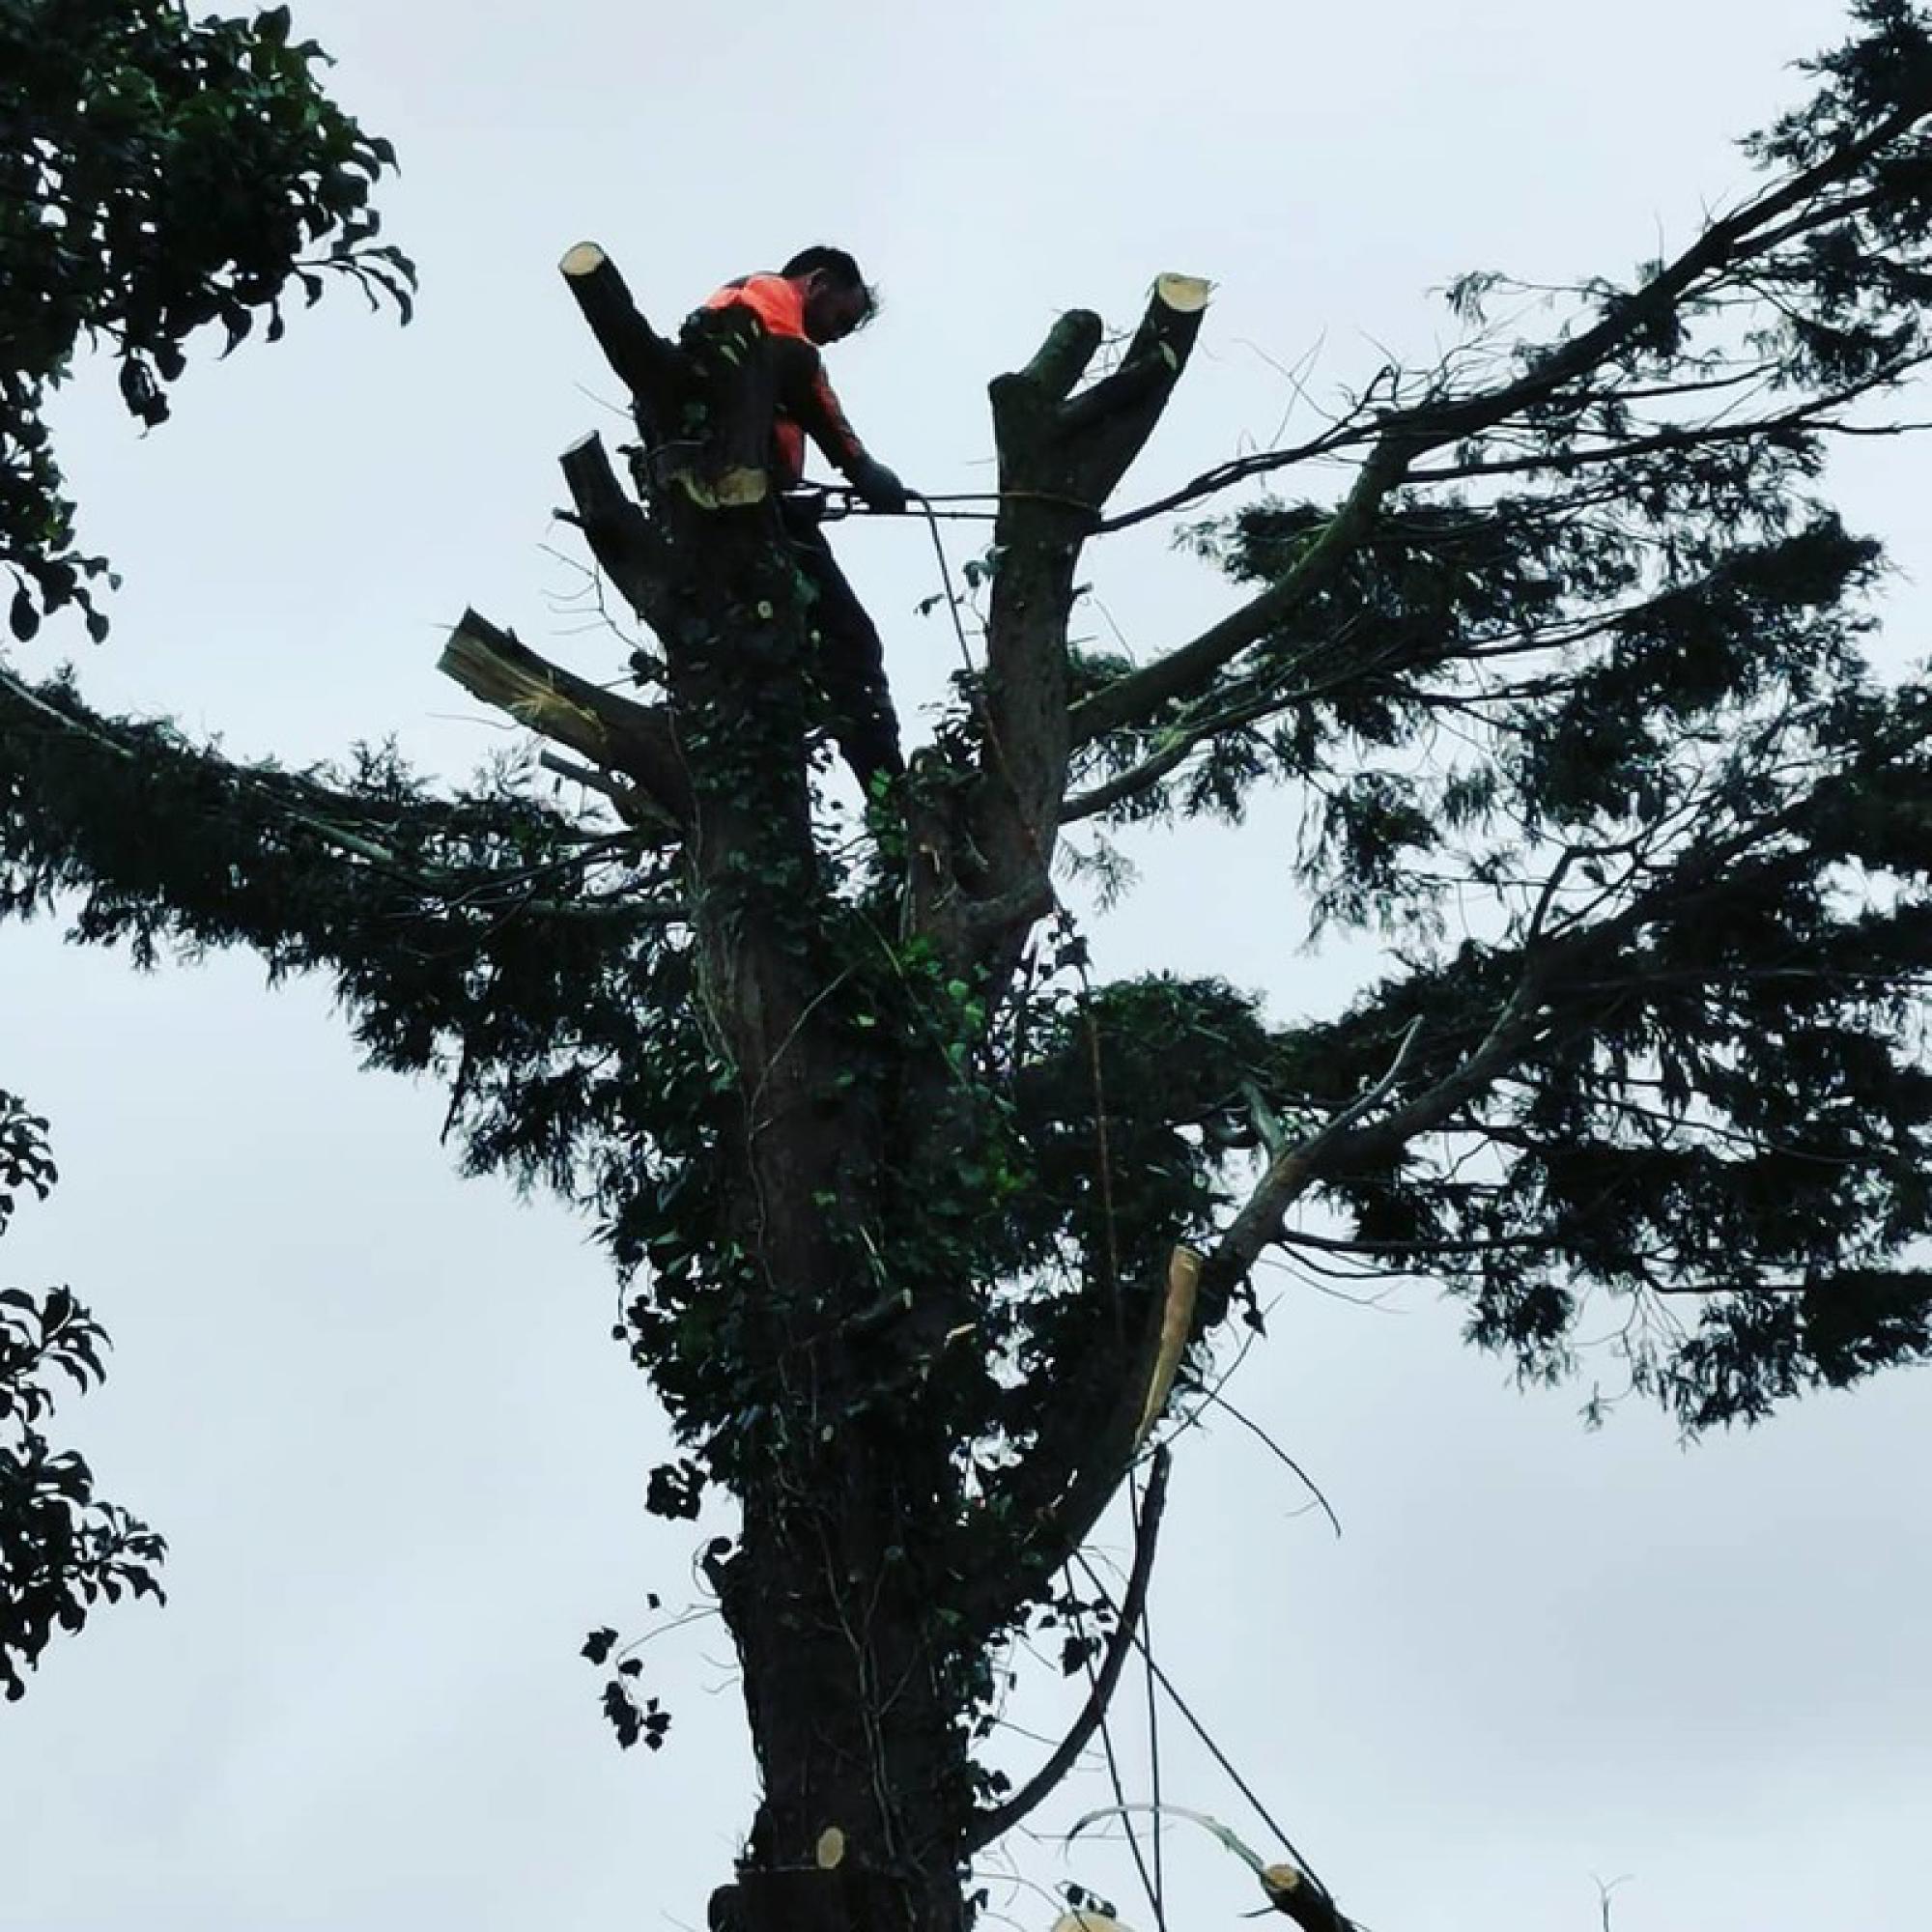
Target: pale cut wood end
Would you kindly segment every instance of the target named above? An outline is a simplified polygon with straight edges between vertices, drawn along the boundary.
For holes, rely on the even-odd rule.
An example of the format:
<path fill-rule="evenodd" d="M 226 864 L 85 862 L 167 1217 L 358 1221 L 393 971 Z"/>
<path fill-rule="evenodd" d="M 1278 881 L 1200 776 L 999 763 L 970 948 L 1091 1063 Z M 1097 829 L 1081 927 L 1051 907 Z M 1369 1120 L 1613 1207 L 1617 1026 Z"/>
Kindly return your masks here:
<path fill-rule="evenodd" d="M 1165 306 L 1179 313 L 1197 313 L 1208 304 L 1214 284 L 1206 278 L 1169 272 L 1157 276 L 1154 294 Z"/>

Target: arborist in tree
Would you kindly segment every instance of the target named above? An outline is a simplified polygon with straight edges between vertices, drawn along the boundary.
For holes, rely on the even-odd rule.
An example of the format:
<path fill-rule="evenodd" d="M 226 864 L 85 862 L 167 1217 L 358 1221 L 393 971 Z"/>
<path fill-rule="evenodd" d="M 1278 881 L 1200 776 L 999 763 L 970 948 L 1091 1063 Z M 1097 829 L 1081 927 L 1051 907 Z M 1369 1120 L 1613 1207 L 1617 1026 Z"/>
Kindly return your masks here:
<path fill-rule="evenodd" d="M 739 278 L 717 291 L 686 324 L 686 342 L 726 345 L 746 426 L 769 424 L 768 476 L 779 492 L 792 491 L 802 481 L 808 435 L 870 507 L 892 513 L 904 509 L 909 494 L 895 473 L 866 451 L 825 376 L 819 347 L 841 340 L 872 319 L 877 299 L 849 252 L 817 244 L 794 255 L 778 273 L 758 272 Z M 818 676 L 831 705 L 833 733 L 868 798 L 880 774 L 896 777 L 904 768 L 878 633 L 839 567 L 820 528 L 821 505 L 807 498 L 781 496 L 781 515 L 799 566 L 814 593 L 809 620 L 818 641 Z"/>

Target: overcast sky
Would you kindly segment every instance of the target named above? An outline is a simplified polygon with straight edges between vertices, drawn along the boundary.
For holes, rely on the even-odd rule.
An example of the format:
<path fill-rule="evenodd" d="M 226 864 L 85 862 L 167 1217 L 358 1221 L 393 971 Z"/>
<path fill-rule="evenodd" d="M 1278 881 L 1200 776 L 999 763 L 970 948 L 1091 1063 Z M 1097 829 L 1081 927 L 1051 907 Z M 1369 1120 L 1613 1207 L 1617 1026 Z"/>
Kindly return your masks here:
<path fill-rule="evenodd" d="M 1829 0 L 1626 0 L 1617 8 L 1229 0 L 707 7 L 307 0 L 296 23 L 338 54 L 337 95 L 403 154 L 384 214 L 423 272 L 421 319 L 401 332 L 343 287 L 276 346 L 198 362 L 165 429 L 142 440 L 97 369 L 67 399 L 60 427 L 83 530 L 128 576 L 107 647 L 50 630 L 18 659 L 36 672 L 75 655 L 93 698 L 298 763 L 393 733 L 426 768 L 458 774 L 505 741 L 434 668 L 440 632 L 469 603 L 594 676 L 621 670 L 618 648 L 566 607 L 576 581 L 554 456 L 609 412 L 613 390 L 554 269 L 570 242 L 601 240 L 663 325 L 722 280 L 821 239 L 853 247 L 888 295 L 880 325 L 835 353 L 835 376 L 861 434 L 916 487 L 988 487 L 984 384 L 1074 303 L 1131 324 L 1153 273 L 1179 269 L 1219 282 L 1196 361 L 1125 495 L 1135 499 L 1283 429 L 1289 366 L 1312 353 L 1318 391 L 1447 335 L 1440 284 L 1472 267 L 1547 279 L 1629 272 L 1747 179 L 1729 142 L 1801 92 L 1786 64 L 1840 34 Z M 640 1509 L 663 1432 L 647 1388 L 608 1339 L 616 1288 L 582 1228 L 552 1205 L 450 1175 L 436 1091 L 360 1072 L 321 985 L 270 989 L 245 956 L 143 979 L 42 928 L 0 933 L 0 1080 L 52 1117 L 65 1180 L 0 1249 L 0 1281 L 72 1283 L 117 1340 L 108 1387 L 59 1414 L 102 1485 L 169 1535 L 169 1608 L 123 1607 L 51 1652 L 24 1705 L 0 1711 L 0 1926 L 7 1932 L 611 1932 L 699 1924 L 753 1803 L 727 1643 L 714 1623 L 668 1634 L 645 1654 L 675 1725 L 663 1754 L 618 1753 L 576 1648 L 594 1624 L 640 1628 L 644 1591 L 686 1604 L 693 1538 Z M 1615 1878 L 1615 1932 L 1922 1931 L 1932 1881 L 1932 1697 L 1920 1640 L 1932 1580 L 1923 1378 L 1908 1373 L 1686 1452 L 1662 1416 L 1628 1408 L 1594 1435 L 1576 1419 L 1585 1387 L 1519 1395 L 1426 1287 L 1366 1311 L 1276 1277 L 1274 1333 L 1235 1392 L 1323 1483 L 1347 1528 L 1336 1542 L 1260 1446 L 1229 1426 L 1190 1437 L 1179 1462 L 1152 1626 L 1166 1668 L 1276 1817 L 1375 1932 L 1589 1932 Z M 1301 950 L 1276 812 L 1238 832 L 1151 837 L 1140 890 L 1095 932 L 1102 965 L 1224 972 L 1289 1016 L 1334 1009 L 1373 955 Z M 952 665 L 923 533 L 904 524 L 840 532 L 910 717 Z M 1845 477 L 1850 514 L 1894 544 L 1893 654 L 1924 655 L 1932 449 L 1902 448 Z M 1135 651 L 1179 640 L 1231 594 L 1152 530 L 1095 558 L 1098 596 Z M 1175 1932 L 1231 1924 L 1258 1899 L 1226 1854 L 1177 1828 L 1169 1877 Z M 1167 1798 L 1221 1816 L 1271 1857 L 1280 1846 L 1171 1717 L 1160 1754 Z M 1116 1847 L 1011 1846 L 1031 1886 L 1082 1879 L 1150 1927 Z M 1088 1773 L 1037 1823 L 1046 1834 L 1105 1795 Z M 1025 1887 L 997 1894 L 1018 1923 L 1045 1931 L 1054 1904 Z M 1148 1756 L 1125 1728 L 1122 1776 L 1145 1797 Z M 1051 1731 L 1057 1707 L 1021 1698 L 1015 1718 Z"/>

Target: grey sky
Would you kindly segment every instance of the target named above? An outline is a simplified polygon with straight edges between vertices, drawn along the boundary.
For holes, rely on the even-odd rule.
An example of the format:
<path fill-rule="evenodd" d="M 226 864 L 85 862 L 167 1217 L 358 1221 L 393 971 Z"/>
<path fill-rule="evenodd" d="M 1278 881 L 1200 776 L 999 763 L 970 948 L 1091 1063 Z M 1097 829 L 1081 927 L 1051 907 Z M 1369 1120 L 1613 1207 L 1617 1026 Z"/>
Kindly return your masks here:
<path fill-rule="evenodd" d="M 48 636 L 23 661 L 80 658 L 91 696 L 299 762 L 391 733 L 426 767 L 459 773 L 505 740 L 433 671 L 439 631 L 469 602 L 596 676 L 622 668 L 614 644 L 552 601 L 573 589 L 554 460 L 613 394 L 554 270 L 569 242 L 602 240 L 661 323 L 723 279 L 821 238 L 851 245 L 888 293 L 879 327 L 836 352 L 836 379 L 862 435 L 920 488 L 987 487 L 983 385 L 1072 303 L 1131 323 L 1156 270 L 1219 280 L 1198 358 L 1126 496 L 1134 500 L 1281 428 L 1290 365 L 1320 345 L 1314 393 L 1448 336 L 1435 286 L 1475 266 L 1544 277 L 1628 272 L 1747 178 L 1729 141 L 1801 92 L 1783 64 L 1839 36 L 1828 0 L 1625 0 L 1611 17 L 1548 5 L 984 4 L 668 9 L 560 0 L 545 9 L 309 0 L 297 21 L 337 54 L 336 92 L 403 152 L 384 213 L 424 273 L 421 320 L 400 333 L 341 289 L 277 346 L 196 366 L 164 431 L 139 439 L 104 381 L 83 382 L 62 410 L 83 536 L 128 574 L 107 647 Z M 246 957 L 142 980 L 43 930 L 1 934 L 0 1080 L 53 1117 L 65 1182 L 0 1248 L 0 1281 L 71 1280 L 117 1338 L 108 1388 L 62 1413 L 103 1484 L 170 1535 L 170 1608 L 105 1611 L 0 1719 L 0 1927 L 6 1932 L 508 1932 L 697 1925 L 753 1800 L 723 1632 L 698 1625 L 646 1653 L 676 1718 L 666 1752 L 618 1754 L 575 1647 L 595 1623 L 639 1624 L 645 1589 L 684 1604 L 691 1538 L 642 1516 L 642 1475 L 663 1437 L 647 1389 L 607 1338 L 615 1290 L 580 1224 L 448 1172 L 436 1092 L 361 1073 L 319 986 L 266 991 Z M 1932 1561 L 1924 1506 L 1924 1381 L 1906 1375 L 1684 1453 L 1662 1418 L 1633 1407 L 1587 1435 L 1573 1389 L 1520 1397 L 1424 1288 L 1378 1311 L 1328 1301 L 1280 1277 L 1272 1335 L 1234 1391 L 1323 1481 L 1348 1528 L 1338 1545 L 1258 1444 L 1222 1426 L 1180 1457 L 1153 1623 L 1166 1666 L 1279 1819 L 1376 1932 L 1595 1927 L 1594 1876 L 1617 1878 L 1616 1932 L 1918 1931 L 1932 1876 L 1932 1697 L 1919 1644 Z M 1223 971 L 1291 1013 L 1333 1009 L 1373 955 L 1362 946 L 1300 952 L 1282 852 L 1290 820 L 1264 813 L 1243 830 L 1151 839 L 1140 891 L 1095 932 L 1103 965 Z M 953 660 L 923 533 L 897 525 L 841 532 L 839 546 L 880 616 L 904 712 L 936 691 Z M 1151 652 L 1228 601 L 1213 575 L 1148 532 L 1095 557 L 1097 593 L 1133 648 Z M 1924 448 L 1868 459 L 1842 494 L 1911 573 L 1893 596 L 1892 649 L 1922 656 L 1932 540 Z M 1175 1835 L 1176 1932 L 1228 1923 L 1257 1901 L 1224 1854 Z M 1166 1793 L 1278 1848 L 1171 1718 L 1162 1734 Z M 1037 1886 L 1080 1877 L 1149 1926 L 1119 1851 L 1018 1842 L 1017 1867 Z M 1105 1799 L 1085 1776 L 1041 1830 Z M 1043 1932 L 1053 1907 L 1023 1890 L 1009 1909 Z M 1051 1731 L 1051 1687 L 1013 1715 Z M 1130 1723 L 1125 1776 L 1146 1795 Z"/>

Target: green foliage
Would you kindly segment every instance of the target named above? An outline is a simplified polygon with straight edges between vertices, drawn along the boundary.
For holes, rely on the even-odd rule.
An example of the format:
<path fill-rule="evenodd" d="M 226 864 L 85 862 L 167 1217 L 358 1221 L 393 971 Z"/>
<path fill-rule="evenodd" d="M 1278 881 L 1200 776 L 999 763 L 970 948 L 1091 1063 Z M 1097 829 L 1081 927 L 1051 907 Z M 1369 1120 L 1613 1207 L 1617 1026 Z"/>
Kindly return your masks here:
<path fill-rule="evenodd" d="M 387 142 L 364 133 L 322 90 L 316 70 L 327 59 L 313 42 L 292 42 L 286 6 L 245 18 L 191 18 L 176 0 L 0 0 L 0 564 L 14 577 L 13 633 L 31 638 L 44 612 L 77 603 L 98 639 L 107 626 L 88 588 L 106 564 L 75 550 L 74 518 L 43 415 L 49 391 L 70 377 L 82 346 L 99 344 L 114 357 L 127 408 L 149 426 L 168 416 L 167 386 L 184 372 L 188 339 L 211 325 L 222 329 L 225 355 L 262 324 L 266 340 L 279 338 L 292 287 L 310 304 L 321 296 L 326 271 L 342 271 L 408 315 L 414 270 L 395 248 L 381 244 L 370 190 L 395 158 Z"/>
<path fill-rule="evenodd" d="M 56 1631 L 78 1632 L 99 1601 L 118 1602 L 124 1592 L 163 1599 L 156 1575 L 166 1548 L 161 1538 L 118 1506 L 96 1499 L 90 1467 L 76 1453 L 53 1451 L 39 1427 L 54 1406 L 56 1377 L 83 1391 L 102 1378 L 105 1335 L 67 1289 L 58 1287 L 38 1296 L 16 1289 L 0 1290 L 0 1684 L 11 1701 L 25 1694 L 24 1671 L 35 1666 Z M 45 1123 L 13 1095 L 0 1091 L 0 1234 L 4 1234 L 24 1189 L 43 1199 L 58 1178 L 44 1137 Z"/>
<path fill-rule="evenodd" d="M 1904 986 L 1918 957 L 1921 856 L 1895 805 L 1918 783 L 1916 715 L 1869 689 L 1861 647 L 1880 555 L 1816 498 L 1830 395 L 1877 393 L 1915 367 L 1931 173 L 1889 156 L 1842 220 L 1793 236 L 1752 271 L 1776 276 L 1780 300 L 1747 328 L 1720 279 L 1683 292 L 1669 337 L 1648 335 L 1412 475 L 1320 586 L 1208 683 L 1086 749 L 1083 782 L 1109 782 L 1173 742 L 1193 747 L 1108 815 L 1238 811 L 1256 784 L 1293 783 L 1309 803 L 1299 871 L 1317 918 L 1401 934 L 1410 968 L 1340 1021 L 1273 1029 L 1227 987 L 1153 980 L 1086 992 L 1043 961 L 995 1000 L 894 938 L 893 880 L 852 872 L 831 845 L 743 873 L 744 920 L 781 920 L 849 1045 L 838 1106 L 945 1106 L 947 1134 L 903 1133 L 926 1162 L 844 1186 L 854 1266 L 886 1297 L 929 1278 L 963 1285 L 979 1343 L 923 1370 L 924 1393 L 991 1467 L 1022 1455 L 1043 1426 L 1077 1435 L 1094 1416 L 1076 1396 L 1043 1413 L 1030 1388 L 1071 1389 L 1083 1352 L 1114 1339 L 1172 1240 L 1208 1232 L 1268 1139 L 1303 1135 L 1387 1070 L 1406 1028 L 1422 1027 L 1392 1097 L 1421 1102 L 1480 1049 L 1534 957 L 1542 1009 L 1505 1082 L 1481 1081 L 1425 1134 L 1378 1146 L 1318 1179 L 1308 1220 L 1310 1264 L 1429 1270 L 1470 1298 L 1472 1333 L 1542 1375 L 1561 1369 L 1592 1293 L 1619 1300 L 1630 1373 L 1694 1423 L 1755 1414 L 1810 1375 L 1834 1381 L 1923 1348 L 1913 1300 L 1859 1287 L 1922 1227 L 1918 1188 L 1902 1184 L 1922 1134 Z M 330 970 L 379 1064 L 449 1072 L 469 1163 L 554 1185 L 594 1211 L 622 1267 L 642 1272 L 626 1335 L 696 1444 L 740 1441 L 778 1411 L 758 1357 L 758 1288 L 721 1177 L 740 1104 L 688 937 L 637 910 L 673 872 L 633 847 L 596 850 L 507 784 L 439 806 L 380 758 L 342 781 L 235 770 L 154 730 L 85 720 L 71 692 L 41 698 L 90 731 L 18 736 L 7 796 L 5 905 L 26 912 L 78 888 L 77 934 L 152 948 L 250 943 L 279 970 Z M 689 714 L 700 782 L 730 805 L 795 757 L 806 715 L 782 623 L 757 620 L 764 698 Z M 1805 1326 L 1768 1353 L 1761 1384 L 1677 1321 L 1665 1297 L 1695 1292 L 1735 1343 L 1738 1309 L 1832 1282 L 1872 1321 Z M 1195 531 L 1238 584 L 1264 590 L 1293 571 L 1333 513 L 1310 501 L 1265 503 Z M 1750 435 L 1698 429 L 1696 397 L 1746 379 L 1784 383 L 1795 413 Z M 939 741 L 959 786 L 980 752 L 973 685 Z M 1864 335 L 1857 363 L 1819 364 L 1813 326 Z M 1450 946 L 1443 909 L 1486 902 L 1486 937 Z M 1074 700 L 1128 674 L 1118 661 L 1079 659 Z M 1839 99 L 1840 138 L 1890 109 L 1861 93 Z M 1534 369 L 1545 351 L 1501 345 L 1502 366 Z M 1636 298 L 1586 290 L 1584 320 Z M 1846 283 L 1843 231 L 1870 271 Z M 1874 772 L 1856 815 L 1846 773 Z"/>
<path fill-rule="evenodd" d="M 1193 543 L 1276 607 L 1255 646 L 1084 748 L 1078 780 L 1112 822 L 1197 812 L 1237 817 L 1255 785 L 1291 784 L 1306 804 L 1296 875 L 1322 922 L 1395 935 L 1405 968 L 1340 1020 L 1279 1032 L 1262 1087 L 1278 1117 L 1302 1132 L 1393 1072 L 1384 1116 L 1332 1146 L 1285 1239 L 1290 1259 L 1321 1273 L 1433 1275 L 1469 1301 L 1471 1336 L 1541 1378 L 1577 1368 L 1578 1334 L 1608 1335 L 1626 1383 L 1663 1399 L 1690 1429 L 1763 1416 L 1778 1400 L 1932 1353 L 1932 1298 L 1916 1261 L 1926 1231 L 1927 1091 L 1918 990 L 1929 960 L 1924 687 L 1885 692 L 1864 656 L 1881 547 L 1845 527 L 1819 492 L 1832 436 L 1923 368 L 1932 283 L 1932 38 L 1922 8 L 1866 0 L 1850 42 L 1814 65 L 1815 99 L 1746 145 L 1762 167 L 1815 171 L 1755 236 L 1640 270 L 1632 285 L 1581 284 L 1575 322 L 1552 341 L 1506 342 L 1485 332 L 1484 302 L 1514 284 L 1492 270 L 1463 278 L 1450 299 L 1474 333 L 1458 366 L 1491 370 L 1512 406 L 1458 405 L 1478 384 L 1391 369 L 1316 454 L 1373 444 L 1399 421 L 1428 442 L 1364 533 L 1302 597 L 1281 596 L 1338 515 L 1321 502 L 1270 500 L 1195 527 Z"/>
<path fill-rule="evenodd" d="M 751 513 L 695 527 L 654 501 L 639 553 L 663 580 L 660 673 L 696 810 L 683 850 L 568 820 L 515 768 L 442 799 L 380 752 L 337 775 L 244 765 L 88 710 L 71 686 L 0 679 L 0 917 L 62 911 L 79 939 L 158 953 L 246 944 L 277 970 L 326 973 L 376 1065 L 445 1075 L 466 1164 L 554 1188 L 590 1213 L 630 1286 L 619 1337 L 667 1401 L 681 1451 L 648 1479 L 645 1508 L 686 1521 L 722 1483 L 775 1549 L 880 1592 L 879 1642 L 918 1625 L 918 1668 L 888 1672 L 965 1725 L 988 1707 L 996 1643 L 1043 1607 L 1072 1667 L 1090 1660 L 1098 1620 L 1052 1577 L 1130 1460 L 1173 1245 L 1207 1250 L 1183 1406 L 1264 1247 L 1309 1273 L 1426 1278 L 1462 1299 L 1471 1339 L 1546 1379 L 1601 1359 L 1696 1431 L 1932 1354 L 1932 1098 L 1921 990 L 1932 968 L 1932 698 L 1923 680 L 1882 680 L 1866 653 L 1883 554 L 1824 500 L 1825 451 L 1920 370 L 1932 279 L 1932 35 L 1919 9 L 1867 0 L 1811 103 L 1753 145 L 1778 178 L 1755 214 L 1619 284 L 1585 280 L 1554 338 L 1520 342 L 1479 332 L 1488 273 L 1454 291 L 1475 335 L 1440 369 L 1387 372 L 1307 449 L 1254 460 L 1244 474 L 1350 455 L 1361 467 L 1342 503 L 1287 489 L 1193 531 L 1247 603 L 1229 649 L 1180 648 L 1151 668 L 1078 652 L 1014 702 L 1028 671 L 998 607 L 1077 593 L 1004 529 L 983 672 L 961 677 L 932 751 L 858 838 L 814 796 L 810 618 L 775 534 Z M 1151 975 L 1095 985 L 1072 926 L 973 897 L 991 847 L 1017 876 L 1053 834 L 1009 812 L 1065 724 L 1073 747 L 1066 822 L 1240 815 L 1270 786 L 1301 803 L 1303 834 L 1260 888 L 1388 940 L 1389 975 L 1338 1016 L 1281 1019 L 1220 980 Z M 606 1715 L 627 1744 L 664 1730 L 622 1663 L 604 1679 Z M 1035 744 L 997 743 L 987 721 L 1003 702 Z M 1065 502 L 1008 514 L 1073 530 Z"/>
<path fill-rule="evenodd" d="M 1548 1378 L 1572 1368 L 1577 1329 L 1608 1330 L 1632 1386 L 1662 1396 L 1690 1428 L 1756 1417 L 1807 1385 L 1844 1386 L 1878 1368 L 1932 1353 L 1932 1293 L 1915 1260 L 1932 1207 L 1923 1177 L 1932 1114 L 1916 989 L 1932 947 L 1923 801 L 1932 779 L 1923 692 L 1889 697 L 1842 691 L 1727 744 L 1666 814 L 1620 839 L 1564 848 L 1532 906 L 1522 901 L 1498 942 L 1467 943 L 1368 995 L 1346 1020 L 1294 1035 L 1291 1065 L 1323 1068 L 1324 1084 L 1371 1081 L 1408 1024 L 1425 1024 L 1396 1091 L 1411 1103 L 1452 1090 L 1431 1136 L 1363 1133 L 1321 1183 L 1336 1219 L 1298 1249 L 1312 1264 L 1397 1273 L 1430 1270 L 1470 1300 L 1472 1338 L 1514 1354 L 1525 1374 Z M 1457 1072 L 1493 1040 L 1528 982 L 1540 997 L 1506 1081 L 1454 1093 Z"/>

